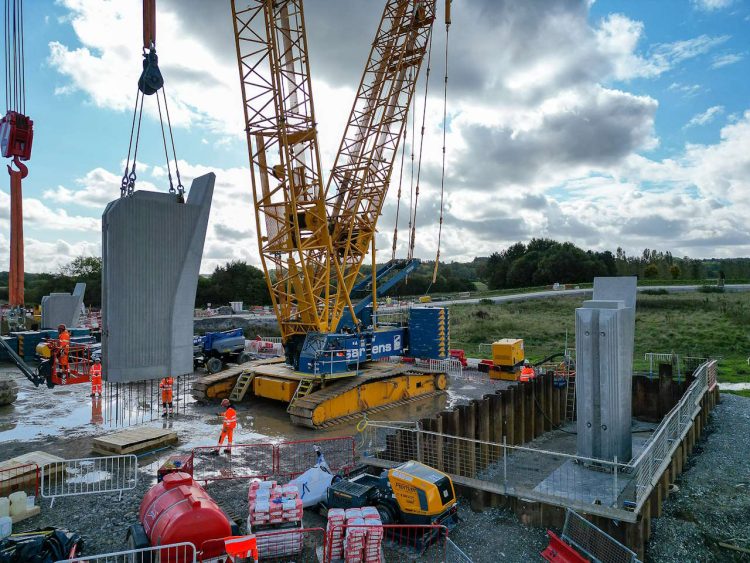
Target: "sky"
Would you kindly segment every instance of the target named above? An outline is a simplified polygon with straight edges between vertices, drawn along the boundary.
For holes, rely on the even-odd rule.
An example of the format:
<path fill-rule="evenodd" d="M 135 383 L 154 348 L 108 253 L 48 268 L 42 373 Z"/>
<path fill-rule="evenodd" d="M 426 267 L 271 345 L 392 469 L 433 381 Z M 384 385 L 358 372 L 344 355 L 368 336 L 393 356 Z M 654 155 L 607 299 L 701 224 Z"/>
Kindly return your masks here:
<path fill-rule="evenodd" d="M 750 0 L 454 0 L 449 38 L 444 223 L 440 257 L 444 260 L 470 260 L 535 237 L 547 237 L 598 250 L 624 249 L 629 256 L 650 248 L 693 257 L 750 256 Z M 101 215 L 107 203 L 119 196 L 141 63 L 141 0 L 33 0 L 25 3 L 27 109 L 35 128 L 33 152 L 23 190 L 26 271 L 55 271 L 78 255 L 100 256 Z M 207 273 L 230 259 L 259 264 L 248 158 L 229 0 L 158 0 L 157 47 L 172 119 L 180 171 L 186 188 L 194 177 L 213 170 L 217 179 L 201 271 Z M 306 9 L 310 63 L 324 174 L 331 168 L 385 0 L 307 0 Z M 430 87 L 428 91 L 415 255 L 427 260 L 436 257 L 440 203 L 445 26 L 435 23 Z M 139 152 L 137 189 L 167 191 L 168 185 L 155 99 L 147 98 Z M 398 180 L 402 175 L 397 167 L 378 228 L 377 248 L 389 257 L 396 217 Z M 424 86 L 419 84 L 416 139 L 409 124 L 401 204 L 408 208 L 412 191 L 410 153 L 419 149 Z M 0 182 L 0 271 L 9 263 L 9 180 Z M 407 214 L 399 214 L 398 256 L 406 256 Z"/>

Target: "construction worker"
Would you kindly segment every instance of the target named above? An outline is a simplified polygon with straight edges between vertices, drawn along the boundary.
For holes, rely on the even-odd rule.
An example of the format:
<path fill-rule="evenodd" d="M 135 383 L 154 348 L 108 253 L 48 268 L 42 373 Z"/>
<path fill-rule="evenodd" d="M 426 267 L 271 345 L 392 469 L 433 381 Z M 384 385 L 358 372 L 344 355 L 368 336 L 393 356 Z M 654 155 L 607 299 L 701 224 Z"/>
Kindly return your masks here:
<path fill-rule="evenodd" d="M 525 360 L 522 368 L 520 374 L 519 381 L 524 382 L 532 381 L 535 377 L 535 373 L 533 368 L 528 360 Z"/>
<path fill-rule="evenodd" d="M 174 380 L 170 375 L 161 380 L 160 384 L 161 396 L 163 408 L 163 412 L 162 417 L 173 416 L 173 388 Z"/>
<path fill-rule="evenodd" d="M 237 423 L 236 412 L 228 399 L 223 399 L 221 404 L 226 410 L 223 414 L 223 422 L 222 429 L 218 444 L 218 448 L 213 452 L 218 454 L 220 448 L 224 441 L 225 436 L 228 440 L 227 448 L 223 449 L 225 453 L 231 453 L 231 449 L 233 442 L 233 432 Z"/>
<path fill-rule="evenodd" d="M 70 340 L 70 334 L 63 323 L 58 326 L 58 337 L 59 347 L 57 353 L 58 364 L 64 380 L 69 374 L 69 362 Z"/>
<path fill-rule="evenodd" d="M 98 397 L 102 397 L 102 369 L 101 362 L 100 358 L 96 358 L 91 366 L 89 373 L 91 382 L 91 392 L 90 396 L 93 397 L 98 394 Z"/>

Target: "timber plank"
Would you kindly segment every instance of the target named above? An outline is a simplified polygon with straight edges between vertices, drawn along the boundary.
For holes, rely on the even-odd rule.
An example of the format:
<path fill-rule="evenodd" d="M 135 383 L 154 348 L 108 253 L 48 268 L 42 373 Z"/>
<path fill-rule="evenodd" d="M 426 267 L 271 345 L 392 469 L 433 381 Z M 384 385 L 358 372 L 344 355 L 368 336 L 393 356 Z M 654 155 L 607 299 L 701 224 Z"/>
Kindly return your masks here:
<path fill-rule="evenodd" d="M 112 434 L 93 439 L 93 451 L 105 455 L 122 455 L 143 452 L 178 443 L 177 434 L 169 430 L 147 427 L 122 430 Z"/>

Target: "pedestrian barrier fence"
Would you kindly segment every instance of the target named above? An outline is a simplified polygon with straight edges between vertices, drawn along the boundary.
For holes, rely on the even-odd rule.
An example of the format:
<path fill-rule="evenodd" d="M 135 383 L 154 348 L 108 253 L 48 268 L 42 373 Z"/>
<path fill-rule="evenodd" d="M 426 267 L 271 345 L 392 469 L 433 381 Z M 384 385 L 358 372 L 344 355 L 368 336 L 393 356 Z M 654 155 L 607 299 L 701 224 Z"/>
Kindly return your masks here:
<path fill-rule="evenodd" d="M 23 491 L 37 498 L 39 494 L 40 478 L 40 468 L 36 463 L 30 464 L 25 464 L 0 467 L 0 497 L 6 497 L 15 492 Z"/>
<path fill-rule="evenodd" d="M 357 427 L 362 432 L 360 454 L 371 463 L 386 467 L 412 460 L 420 461 L 448 474 L 462 482 L 490 492 L 535 500 L 630 522 L 636 521 L 637 515 L 669 463 L 673 454 L 689 430 L 701 407 L 700 403 L 705 393 L 716 386 L 716 361 L 703 363 L 695 372 L 695 378 L 678 403 L 662 421 L 648 440 L 638 456 L 628 463 L 590 458 L 566 453 L 500 443 L 444 434 L 382 422 L 367 421 Z"/>
<path fill-rule="evenodd" d="M 193 449 L 193 476 L 195 480 L 204 482 L 226 479 L 270 478 L 291 479 L 301 474 L 317 463 L 317 456 L 314 446 L 319 447 L 332 472 L 346 471 L 354 467 L 357 461 L 354 437 L 348 437 L 327 438 L 282 442 L 233 445 L 227 454 L 224 447 L 199 447 Z"/>
<path fill-rule="evenodd" d="M 135 454 L 102 457 L 82 458 L 49 463 L 42 467 L 41 484 L 42 497 L 52 499 L 51 507 L 57 497 L 75 496 L 79 495 L 118 492 L 121 500 L 123 491 L 134 489 L 137 485 L 138 463 Z"/>
<path fill-rule="evenodd" d="M 195 546 L 188 542 L 173 544 L 94 555 L 85 556 L 57 561 L 57 563 L 178 563 L 196 563 L 197 550 Z"/>
<path fill-rule="evenodd" d="M 446 539 L 445 562 L 448 563 L 473 563 L 470 557 L 462 550 L 449 538 Z"/>
<path fill-rule="evenodd" d="M 328 563 L 329 560 L 325 557 L 324 552 L 326 542 L 325 531 L 321 528 L 294 528 L 251 532 L 255 535 L 259 561 L 263 562 L 269 560 L 279 563 L 285 562 L 304 563 Z M 224 547 L 224 539 L 208 540 L 204 543 L 198 555 L 198 560 L 202 563 L 226 563 L 226 551 Z"/>
<path fill-rule="evenodd" d="M 638 563 L 637 554 L 590 522 L 568 508 L 561 537 L 564 540 L 590 559 L 593 563 Z"/>
<path fill-rule="evenodd" d="M 445 563 L 449 561 L 448 534 L 447 527 L 440 525 L 387 525 L 379 524 L 329 525 L 326 534 L 325 554 L 329 563 L 335 563 L 343 561 L 385 561 L 389 563 L 412 562 L 416 560 Z M 360 548 L 364 553 L 350 553 L 351 548 Z M 380 545 L 380 558 L 372 551 Z M 471 563 L 468 559 L 450 559 L 459 562 L 467 561 Z M 451 555 L 455 555 L 455 551 L 451 551 Z"/>

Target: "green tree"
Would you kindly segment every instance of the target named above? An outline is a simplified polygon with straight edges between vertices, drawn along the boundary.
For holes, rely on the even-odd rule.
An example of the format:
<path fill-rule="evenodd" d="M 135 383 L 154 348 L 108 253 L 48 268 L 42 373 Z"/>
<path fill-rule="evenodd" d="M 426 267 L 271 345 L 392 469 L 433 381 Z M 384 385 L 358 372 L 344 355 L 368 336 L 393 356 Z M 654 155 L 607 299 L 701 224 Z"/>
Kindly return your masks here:
<path fill-rule="evenodd" d="M 657 266 L 655 265 L 657 264 L 649 263 L 644 270 L 644 276 L 649 279 L 655 279 L 658 275 L 659 271 Z"/>
<path fill-rule="evenodd" d="M 271 303 L 264 274 L 261 270 L 242 261 L 232 261 L 223 266 L 217 266 L 210 276 L 200 278 L 196 298 L 196 306 L 204 306 L 208 303 L 215 305 L 226 305 L 232 301 L 241 301 L 246 305 L 267 305 Z"/>
<path fill-rule="evenodd" d="M 672 264 L 669 269 L 672 279 L 678 279 L 681 273 L 681 269 L 680 268 L 677 264 Z"/>

